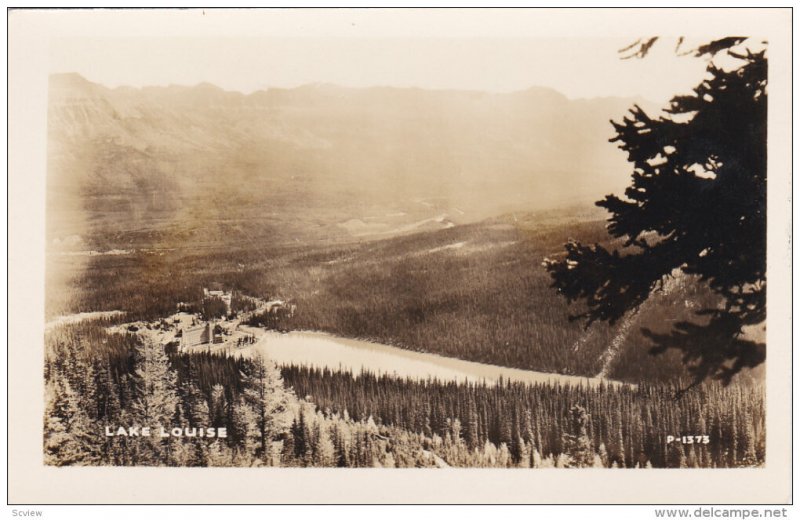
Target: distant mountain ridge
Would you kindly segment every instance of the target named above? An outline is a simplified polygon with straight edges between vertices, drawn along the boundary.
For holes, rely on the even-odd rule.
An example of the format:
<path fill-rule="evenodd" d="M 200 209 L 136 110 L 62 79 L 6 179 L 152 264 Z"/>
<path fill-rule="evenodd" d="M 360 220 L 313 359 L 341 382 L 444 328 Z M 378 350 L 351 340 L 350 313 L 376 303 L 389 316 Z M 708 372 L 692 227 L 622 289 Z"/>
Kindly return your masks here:
<path fill-rule="evenodd" d="M 552 89 L 537 87 L 509 94 L 393 87 L 349 88 L 325 84 L 243 93 L 226 91 L 214 85 L 106 88 L 75 74 L 57 74 L 50 77 L 48 195 L 49 232 L 51 239 L 78 234 L 93 242 L 98 236 L 122 246 L 141 240 L 194 240 L 221 241 L 243 238 L 281 240 L 330 240 L 352 238 L 343 224 L 353 219 L 379 221 L 382 215 L 392 215 L 388 230 L 446 214 L 448 222 L 467 222 L 513 210 L 535 210 L 591 201 L 625 186 L 630 171 L 623 154 L 607 141 L 613 134 L 609 119 L 621 119 L 629 107 L 641 100 L 618 98 L 571 100 Z"/>

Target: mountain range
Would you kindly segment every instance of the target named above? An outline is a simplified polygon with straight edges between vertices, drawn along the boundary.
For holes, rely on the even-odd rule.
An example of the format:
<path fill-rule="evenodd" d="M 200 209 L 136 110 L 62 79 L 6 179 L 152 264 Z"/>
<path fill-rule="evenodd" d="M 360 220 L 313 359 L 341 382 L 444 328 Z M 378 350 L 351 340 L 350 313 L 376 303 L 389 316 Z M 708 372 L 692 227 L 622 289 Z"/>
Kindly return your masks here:
<path fill-rule="evenodd" d="M 379 237 L 447 227 L 513 211 L 534 211 L 573 205 L 587 205 L 606 194 L 623 190 L 631 171 L 624 154 L 608 141 L 614 135 L 610 120 L 620 120 L 634 103 L 649 107 L 642 99 L 608 98 L 572 100 L 551 89 L 538 87 L 512 93 L 497 93 L 381 87 L 355 89 L 324 84 L 260 91 L 247 95 L 208 85 L 109 89 L 75 74 L 57 74 L 50 77 L 48 128 L 48 242 L 95 248 L 132 247 L 169 247 L 187 243 L 202 245 L 244 241 L 337 241 Z"/>

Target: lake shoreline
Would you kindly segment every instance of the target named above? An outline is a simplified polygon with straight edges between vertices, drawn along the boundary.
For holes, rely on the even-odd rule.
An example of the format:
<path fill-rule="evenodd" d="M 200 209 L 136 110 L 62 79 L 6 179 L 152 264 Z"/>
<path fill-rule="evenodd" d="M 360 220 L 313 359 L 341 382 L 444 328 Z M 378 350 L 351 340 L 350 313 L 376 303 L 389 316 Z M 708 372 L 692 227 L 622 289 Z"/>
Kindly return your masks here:
<path fill-rule="evenodd" d="M 445 381 L 466 382 L 493 386 L 502 380 L 532 384 L 564 384 L 595 387 L 601 384 L 636 387 L 622 382 L 596 377 L 568 375 L 506 367 L 453 358 L 425 352 L 420 352 L 366 340 L 339 337 L 326 332 L 316 331 L 293 331 L 285 333 L 262 330 L 258 340 L 249 350 L 259 352 L 279 365 L 295 365 L 351 372 L 355 376 L 364 371 L 376 374 L 419 380 L 434 379 Z"/>

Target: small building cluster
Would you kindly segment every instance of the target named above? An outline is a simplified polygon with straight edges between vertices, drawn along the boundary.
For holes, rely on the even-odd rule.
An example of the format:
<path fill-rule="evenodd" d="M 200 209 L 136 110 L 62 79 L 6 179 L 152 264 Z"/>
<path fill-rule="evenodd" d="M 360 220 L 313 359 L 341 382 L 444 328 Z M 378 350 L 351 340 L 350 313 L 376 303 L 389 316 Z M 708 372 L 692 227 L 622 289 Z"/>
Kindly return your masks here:
<path fill-rule="evenodd" d="M 181 343 L 181 350 L 190 347 L 209 344 L 213 343 L 217 343 L 221 341 L 220 335 L 215 334 L 214 327 L 212 327 L 211 323 L 205 322 L 205 323 L 186 328 L 182 330 Z"/>
<path fill-rule="evenodd" d="M 223 332 L 219 324 L 216 324 L 210 320 L 199 324 L 195 323 L 180 330 L 180 351 L 186 348 L 223 342 Z M 226 314 L 230 314 L 231 310 L 232 292 L 227 291 L 204 288 L 203 293 L 205 299 L 219 299 L 224 303 L 226 310 Z M 187 311 L 195 309 L 191 304 L 178 303 L 178 311 Z"/>
<path fill-rule="evenodd" d="M 226 344 L 230 341 L 231 345 L 239 347 L 253 343 L 256 338 L 249 331 L 240 329 L 239 324 L 244 323 L 250 326 L 264 327 L 279 330 L 282 321 L 293 316 L 296 308 L 294 304 L 278 299 L 265 302 L 253 299 L 253 308 L 245 312 L 240 310 L 234 315 L 231 308 L 232 300 L 232 292 L 222 290 L 218 287 L 203 289 L 203 302 L 199 305 L 195 303 L 178 303 L 178 311 L 186 314 L 175 320 L 177 331 L 173 339 L 173 344 L 180 352 L 195 347 L 209 346 L 216 344 Z M 226 312 L 222 313 L 220 301 L 224 304 Z"/>

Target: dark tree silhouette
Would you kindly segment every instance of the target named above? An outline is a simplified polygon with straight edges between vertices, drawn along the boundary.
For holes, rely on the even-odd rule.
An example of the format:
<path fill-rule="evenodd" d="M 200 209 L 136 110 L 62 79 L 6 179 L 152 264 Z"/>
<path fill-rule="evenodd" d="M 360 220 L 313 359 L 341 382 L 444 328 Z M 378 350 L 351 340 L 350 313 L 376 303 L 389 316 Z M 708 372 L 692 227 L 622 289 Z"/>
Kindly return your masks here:
<path fill-rule="evenodd" d="M 726 383 L 743 368 L 756 366 L 765 360 L 765 344 L 744 338 L 745 327 L 763 324 L 766 317 L 766 163 L 767 63 L 763 42 L 754 44 L 742 37 L 720 39 L 684 53 L 709 59 L 706 76 L 690 95 L 675 96 L 661 115 L 653 118 L 636 104 L 620 123 L 612 122 L 617 135 L 610 140 L 626 151 L 633 166 L 632 181 L 623 198 L 610 195 L 595 204 L 610 211 L 608 231 L 613 239 L 607 249 L 599 244 L 585 245 L 572 241 L 566 244 L 566 256 L 545 260 L 555 288 L 570 301 L 585 301 L 587 310 L 571 318 L 614 323 L 644 302 L 654 290 L 658 290 L 669 277 L 690 275 L 709 286 L 718 297 L 718 305 L 698 310 L 695 322 L 677 322 L 666 335 L 644 329 L 643 334 L 653 342 L 652 353 L 661 353 L 672 347 L 680 350 L 693 378 L 692 387 L 710 376 Z M 621 51 L 629 57 L 644 57 L 657 39 L 642 40 Z M 762 50 L 751 50 L 757 44 Z"/>
<path fill-rule="evenodd" d="M 220 318 L 226 315 L 227 308 L 224 302 L 221 298 L 214 296 L 202 299 L 202 314 L 205 320 Z"/>
<path fill-rule="evenodd" d="M 590 440 L 588 434 L 589 417 L 584 408 L 576 405 L 571 408 L 569 412 L 569 420 L 570 432 L 563 434 L 563 438 L 562 443 L 564 447 L 564 451 L 569 457 L 569 461 L 570 467 L 591 467 L 594 463 L 594 451 Z"/>

